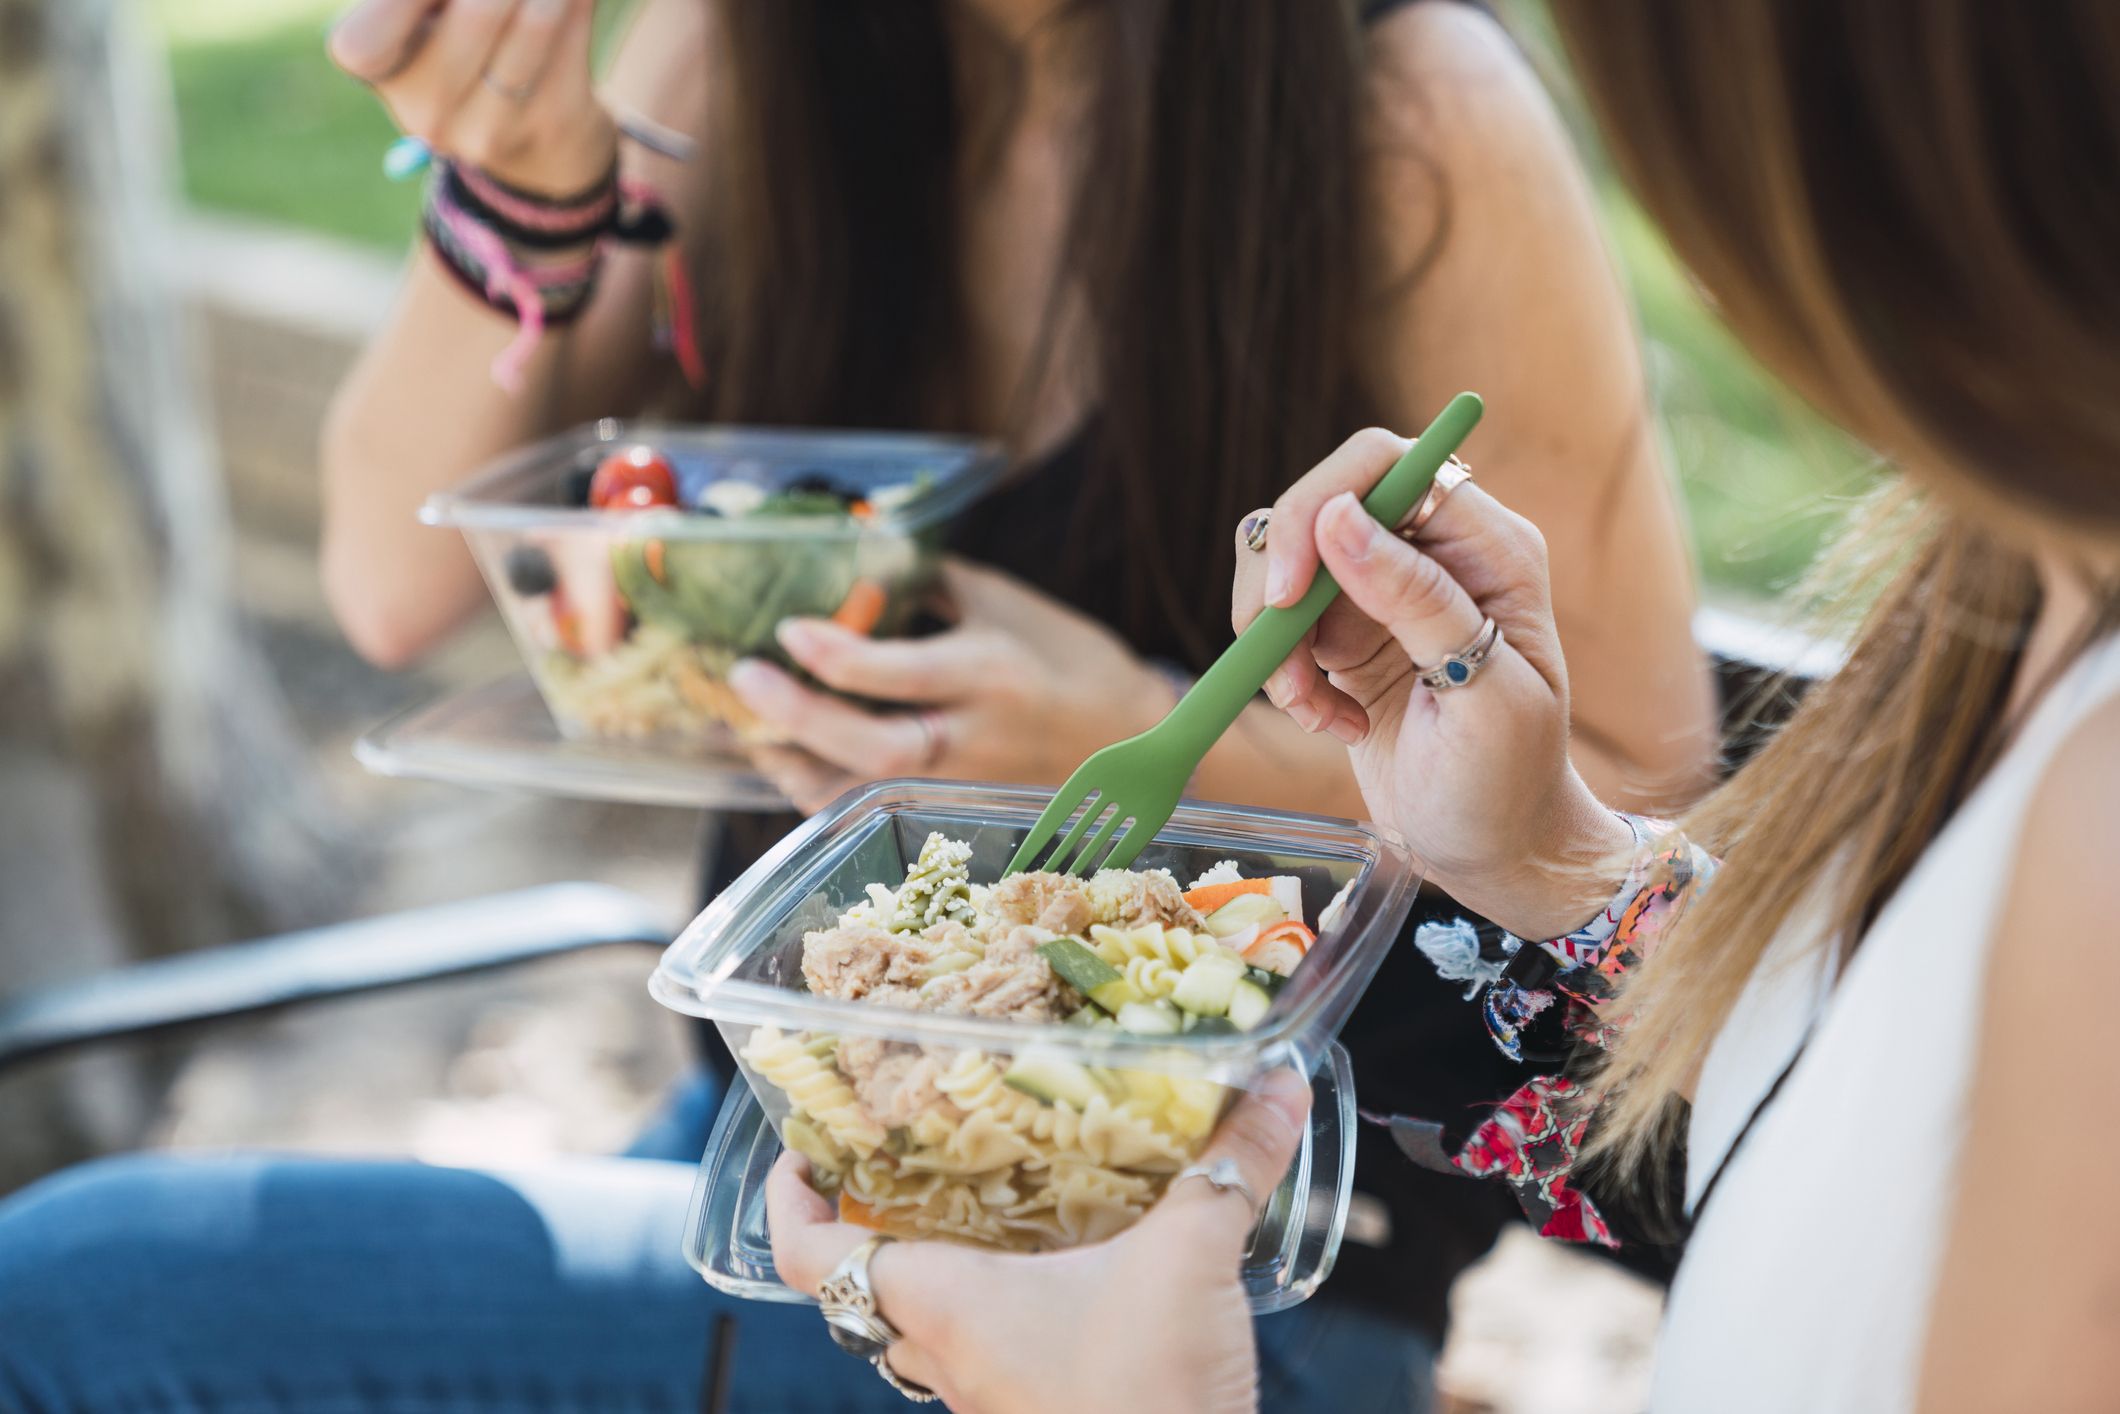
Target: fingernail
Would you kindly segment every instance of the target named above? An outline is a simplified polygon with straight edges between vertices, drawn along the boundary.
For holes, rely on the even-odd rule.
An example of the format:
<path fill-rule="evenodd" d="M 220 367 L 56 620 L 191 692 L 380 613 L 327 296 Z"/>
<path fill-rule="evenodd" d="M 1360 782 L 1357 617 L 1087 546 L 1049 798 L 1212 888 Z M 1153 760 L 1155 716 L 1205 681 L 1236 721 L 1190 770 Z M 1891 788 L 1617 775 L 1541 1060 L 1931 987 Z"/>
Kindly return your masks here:
<path fill-rule="evenodd" d="M 1303 730 L 1315 733 L 1321 725 L 1321 713 L 1314 704 L 1306 700 L 1291 703 L 1286 709 L 1289 715 Z"/>
<path fill-rule="evenodd" d="M 1288 689 L 1288 683 L 1285 669 L 1277 669 L 1268 679 L 1264 685 L 1263 690 L 1270 701 L 1277 707 L 1284 707 Z"/>
<path fill-rule="evenodd" d="M 772 704 L 780 692 L 780 675 L 768 665 L 755 660 L 745 659 L 733 665 L 728 675 L 728 685 L 753 708 Z"/>
<path fill-rule="evenodd" d="M 1264 591 L 1265 599 L 1269 605 L 1285 608 L 1290 598 L 1290 575 L 1285 565 L 1277 561 L 1269 564 Z"/>
<path fill-rule="evenodd" d="M 775 630 L 777 639 L 787 651 L 798 659 L 802 659 L 814 651 L 821 644 L 817 625 L 801 619 L 791 618 L 780 621 Z"/>
<path fill-rule="evenodd" d="M 1366 557 L 1374 546 L 1381 529 L 1362 507 L 1352 494 L 1343 492 L 1328 502 L 1321 515 L 1325 518 L 1325 533 L 1339 552 L 1350 560 L 1360 560 Z"/>
<path fill-rule="evenodd" d="M 1342 743 L 1351 747 L 1359 744 L 1365 736 L 1365 731 L 1361 725 L 1346 715 L 1338 715 L 1327 724 L 1325 730 Z"/>

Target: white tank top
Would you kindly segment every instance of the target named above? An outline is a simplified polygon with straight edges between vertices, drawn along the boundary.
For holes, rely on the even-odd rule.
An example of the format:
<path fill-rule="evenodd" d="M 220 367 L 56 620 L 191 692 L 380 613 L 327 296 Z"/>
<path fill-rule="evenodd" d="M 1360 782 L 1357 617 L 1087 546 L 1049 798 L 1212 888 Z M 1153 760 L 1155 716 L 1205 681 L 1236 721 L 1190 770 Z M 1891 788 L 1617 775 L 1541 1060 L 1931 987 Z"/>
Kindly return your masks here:
<path fill-rule="evenodd" d="M 1824 963 L 1830 949 L 1804 948 L 1824 925 L 1815 907 L 1799 908 L 1766 956 L 1703 1066 L 1688 1134 L 1688 1209 L 1770 1087 L 1802 1045 L 1802 1055 L 1731 1158 L 1693 1234 L 1673 1287 L 1657 1357 L 1653 1407 L 1660 1411 L 1886 1414 L 1914 1405 L 1934 1283 L 1946 1236 L 1979 1034 L 1988 948 L 2004 899 L 2028 801 L 2057 748 L 2089 711 L 2120 694 L 2120 636 L 2103 640 L 2058 681 L 2015 741 L 1935 840 L 1877 918 L 1835 986 Z"/>

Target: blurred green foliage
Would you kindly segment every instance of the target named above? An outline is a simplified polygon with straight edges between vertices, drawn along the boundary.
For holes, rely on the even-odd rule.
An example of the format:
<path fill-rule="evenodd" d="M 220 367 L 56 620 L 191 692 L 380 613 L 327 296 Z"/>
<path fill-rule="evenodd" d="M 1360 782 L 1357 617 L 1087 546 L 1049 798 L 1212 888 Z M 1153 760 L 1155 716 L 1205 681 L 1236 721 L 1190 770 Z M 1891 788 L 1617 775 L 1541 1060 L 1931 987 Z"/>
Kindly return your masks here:
<path fill-rule="evenodd" d="M 394 185 L 383 178 L 379 161 L 396 132 L 375 98 L 329 65 L 324 38 L 342 0 L 151 0 L 148 11 L 167 46 L 179 117 L 184 190 L 200 206 L 305 227 L 389 250 L 404 249 L 417 219 L 417 184 Z M 1872 476 L 1862 452 L 1822 427 L 1752 363 L 1703 305 L 1655 230 L 1614 180 L 1592 147 L 1590 157 L 1614 250 L 1634 290 L 1671 460 L 1680 474 L 1708 585 L 1725 598 L 1758 599 L 1774 594 L 1798 574 L 1836 522 L 1840 503 L 1866 489 Z M 1535 52 L 1546 39 L 1537 0 L 1506 8 Z M 599 18 L 608 43 L 630 5 L 606 3 Z M 1569 109 L 1567 85 L 1548 48 L 1537 56 Z"/>

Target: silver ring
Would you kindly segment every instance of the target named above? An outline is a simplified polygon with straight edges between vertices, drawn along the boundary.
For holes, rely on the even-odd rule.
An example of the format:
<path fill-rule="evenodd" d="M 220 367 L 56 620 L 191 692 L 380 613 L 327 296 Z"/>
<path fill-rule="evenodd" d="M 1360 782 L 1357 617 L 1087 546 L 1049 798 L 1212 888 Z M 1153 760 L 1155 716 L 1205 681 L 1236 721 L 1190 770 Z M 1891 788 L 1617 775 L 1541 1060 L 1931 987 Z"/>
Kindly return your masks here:
<path fill-rule="evenodd" d="M 1248 513 L 1240 522 L 1238 529 L 1238 542 L 1252 552 L 1263 551 L 1266 547 L 1272 513 L 1270 508 L 1261 508 Z"/>
<path fill-rule="evenodd" d="M 1180 1171 L 1171 1181 L 1172 1186 L 1191 1178 L 1202 1178 L 1218 1191 L 1235 1192 L 1243 1198 L 1255 1220 L 1261 1206 L 1258 1199 L 1243 1178 L 1240 1167 L 1234 1158 L 1226 1156 L 1209 1163 L 1196 1163 Z"/>
<path fill-rule="evenodd" d="M 915 724 L 921 731 L 925 741 L 925 745 L 919 764 L 921 770 L 931 766 L 941 758 L 947 747 L 949 734 L 946 720 L 941 712 L 932 708 L 923 708 L 913 714 Z"/>
<path fill-rule="evenodd" d="M 528 102 L 535 94 L 537 86 L 535 80 L 515 85 L 508 85 L 499 80 L 489 71 L 481 71 L 481 83 L 498 96 L 518 105 Z"/>
<path fill-rule="evenodd" d="M 886 1382 L 911 1401 L 921 1403 L 936 1400 L 934 1392 L 900 1377 L 888 1364 L 888 1349 L 903 1336 L 881 1313 L 869 1278 L 869 1264 L 876 1251 L 893 1238 L 877 1233 L 848 1253 L 819 1286 L 819 1308 L 835 1343 L 848 1352 L 871 1363 Z"/>
<path fill-rule="evenodd" d="M 1440 507 L 1449 494 L 1472 477 L 1470 467 L 1452 455 L 1438 471 L 1429 488 L 1412 514 L 1397 532 L 1402 538 L 1410 541 L 1416 537 Z"/>
<path fill-rule="evenodd" d="M 1468 685 L 1503 642 L 1502 631 L 1492 618 L 1487 618 L 1475 638 L 1463 648 L 1447 656 L 1436 666 L 1420 672 L 1418 680 L 1432 691 L 1440 692 Z"/>

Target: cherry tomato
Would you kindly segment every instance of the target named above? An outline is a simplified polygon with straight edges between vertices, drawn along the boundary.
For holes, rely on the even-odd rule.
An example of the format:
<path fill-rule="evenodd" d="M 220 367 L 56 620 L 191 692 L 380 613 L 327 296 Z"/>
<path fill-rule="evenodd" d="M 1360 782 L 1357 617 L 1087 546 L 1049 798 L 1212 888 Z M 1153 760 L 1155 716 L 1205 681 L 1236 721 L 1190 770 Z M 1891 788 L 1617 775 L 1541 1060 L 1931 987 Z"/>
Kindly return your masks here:
<path fill-rule="evenodd" d="M 676 477 L 669 461 L 651 447 L 636 445 L 606 457 L 597 467 L 589 487 L 589 505 L 598 509 L 641 509 L 677 505 Z"/>

